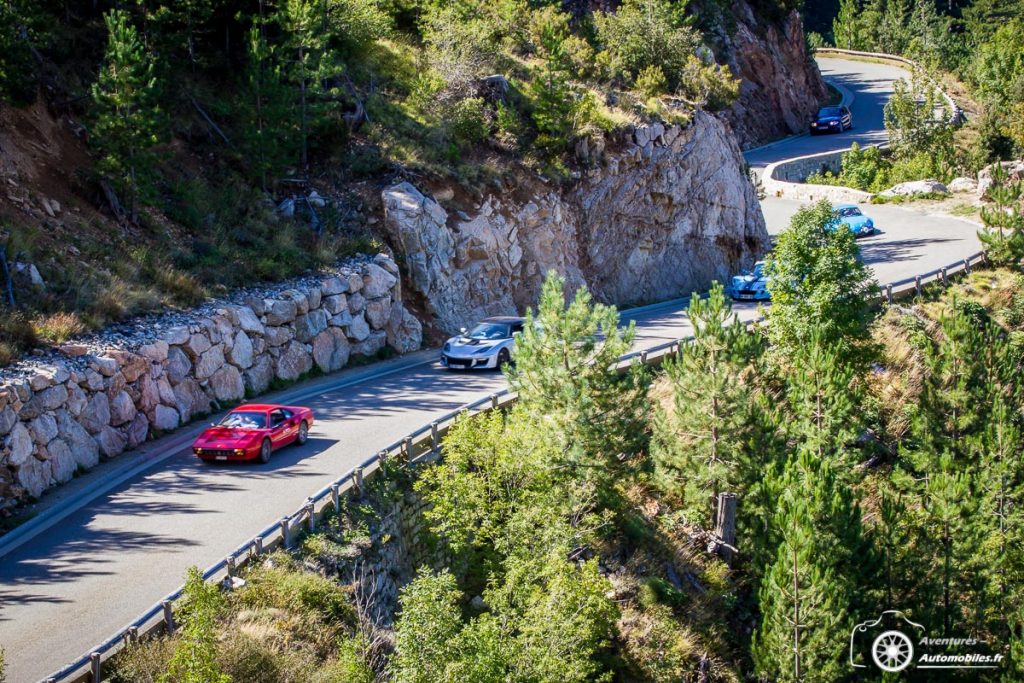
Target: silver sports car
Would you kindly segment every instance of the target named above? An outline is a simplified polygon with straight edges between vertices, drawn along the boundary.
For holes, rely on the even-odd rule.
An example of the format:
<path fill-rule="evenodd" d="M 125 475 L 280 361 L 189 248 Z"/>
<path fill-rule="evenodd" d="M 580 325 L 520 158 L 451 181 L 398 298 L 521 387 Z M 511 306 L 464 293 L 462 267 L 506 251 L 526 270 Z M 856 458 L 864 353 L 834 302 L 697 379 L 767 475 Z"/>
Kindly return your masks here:
<path fill-rule="evenodd" d="M 519 317 L 494 317 L 485 319 L 469 330 L 463 328 L 461 334 L 448 339 L 444 345 L 441 356 L 441 364 L 450 369 L 494 369 L 512 361 L 515 350 L 514 334 L 523 330 L 524 319 Z"/>

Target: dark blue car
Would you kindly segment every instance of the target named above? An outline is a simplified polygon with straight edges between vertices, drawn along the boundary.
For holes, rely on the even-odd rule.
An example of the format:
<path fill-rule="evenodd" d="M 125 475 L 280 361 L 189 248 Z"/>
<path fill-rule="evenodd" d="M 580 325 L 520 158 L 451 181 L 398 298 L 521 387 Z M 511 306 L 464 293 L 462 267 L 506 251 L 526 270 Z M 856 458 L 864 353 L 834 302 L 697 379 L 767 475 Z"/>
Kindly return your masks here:
<path fill-rule="evenodd" d="M 840 133 L 848 129 L 852 128 L 852 115 L 849 109 L 844 106 L 830 106 L 820 108 L 815 118 L 810 125 L 810 131 L 812 135 L 824 133 Z"/>

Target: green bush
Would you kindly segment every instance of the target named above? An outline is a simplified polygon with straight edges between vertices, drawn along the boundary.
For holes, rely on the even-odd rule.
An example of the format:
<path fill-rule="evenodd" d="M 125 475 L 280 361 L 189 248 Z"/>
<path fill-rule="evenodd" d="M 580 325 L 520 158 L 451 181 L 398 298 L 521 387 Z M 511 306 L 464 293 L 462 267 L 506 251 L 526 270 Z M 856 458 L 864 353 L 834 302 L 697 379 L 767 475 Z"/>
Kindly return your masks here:
<path fill-rule="evenodd" d="M 638 74 L 635 85 L 638 90 L 647 97 L 654 97 L 664 93 L 667 86 L 667 80 L 660 66 L 652 65 L 643 68 Z"/>
<path fill-rule="evenodd" d="M 490 128 L 489 111 L 484 100 L 480 98 L 468 98 L 459 101 L 453 106 L 450 116 L 450 129 L 455 140 L 462 146 L 468 146 L 482 142 L 489 136 Z"/>
<path fill-rule="evenodd" d="M 311 612 L 326 622 L 335 626 L 355 624 L 355 612 L 343 588 L 330 579 L 298 568 L 284 555 L 276 554 L 272 561 L 263 564 L 249 572 L 246 585 L 238 594 L 241 604 L 251 608 L 270 608 Z"/>

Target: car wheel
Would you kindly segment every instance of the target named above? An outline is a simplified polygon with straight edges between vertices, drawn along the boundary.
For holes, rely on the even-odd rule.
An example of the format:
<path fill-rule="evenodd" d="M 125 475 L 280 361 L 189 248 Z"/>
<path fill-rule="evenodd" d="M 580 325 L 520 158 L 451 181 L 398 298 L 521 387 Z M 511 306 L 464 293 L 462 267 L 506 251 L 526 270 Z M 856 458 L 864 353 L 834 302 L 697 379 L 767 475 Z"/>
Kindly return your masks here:
<path fill-rule="evenodd" d="M 303 420 L 300 424 L 298 434 L 296 441 L 297 445 L 303 445 L 307 442 L 308 438 L 308 426 L 307 422 Z"/>
<path fill-rule="evenodd" d="M 272 449 L 271 441 L 268 439 L 264 439 L 263 443 L 262 443 L 258 458 L 259 462 L 265 464 L 270 461 Z"/>
<path fill-rule="evenodd" d="M 501 369 L 505 365 L 511 363 L 511 356 L 508 349 L 501 349 L 497 357 L 497 361 L 496 365 L 497 369 Z"/>

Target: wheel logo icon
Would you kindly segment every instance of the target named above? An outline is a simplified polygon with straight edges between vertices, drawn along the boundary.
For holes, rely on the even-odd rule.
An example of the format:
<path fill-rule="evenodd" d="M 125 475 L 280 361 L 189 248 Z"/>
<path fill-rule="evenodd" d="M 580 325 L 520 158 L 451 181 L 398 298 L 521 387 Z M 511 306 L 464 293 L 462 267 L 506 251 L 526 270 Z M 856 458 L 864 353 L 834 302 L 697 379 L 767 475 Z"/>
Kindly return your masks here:
<path fill-rule="evenodd" d="M 894 630 L 882 632 L 874 641 L 871 648 L 873 661 L 884 672 L 900 672 L 910 664 L 913 658 L 914 649 L 910 639 L 904 633 Z"/>

